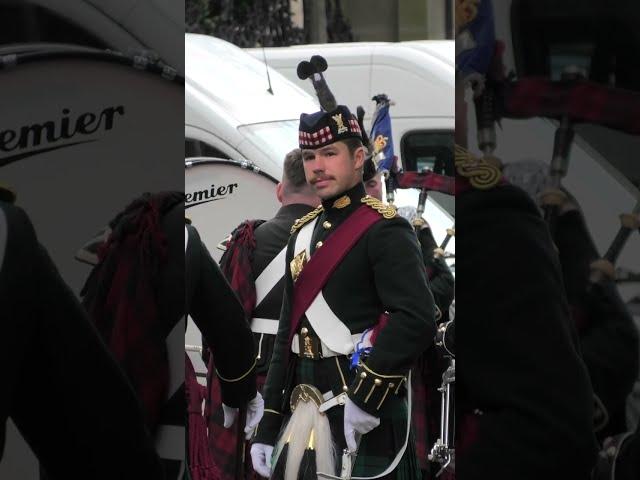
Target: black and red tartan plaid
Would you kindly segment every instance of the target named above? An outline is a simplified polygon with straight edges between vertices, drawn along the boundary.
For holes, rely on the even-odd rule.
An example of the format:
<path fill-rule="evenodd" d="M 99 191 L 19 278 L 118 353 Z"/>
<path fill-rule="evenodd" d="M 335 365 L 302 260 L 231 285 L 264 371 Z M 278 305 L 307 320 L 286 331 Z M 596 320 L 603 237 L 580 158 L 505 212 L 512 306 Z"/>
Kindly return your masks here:
<path fill-rule="evenodd" d="M 244 422 L 239 420 L 229 429 L 224 428 L 224 423 L 220 385 L 215 373 L 215 367 L 213 363 L 213 357 L 209 355 L 207 371 L 207 394 L 205 410 L 209 431 L 209 451 L 218 468 L 221 480 L 259 479 L 252 469 L 247 444 L 244 439 Z M 250 318 L 255 307 L 256 293 L 251 264 L 253 255 L 256 245 L 254 231 L 265 220 L 247 220 L 240 225 L 232 232 L 230 240 L 220 262 L 221 269 L 233 289 L 239 298 L 247 317 Z M 266 375 L 257 375 L 257 391 L 261 391 L 266 379 Z"/>
<path fill-rule="evenodd" d="M 356 118 L 349 110 L 346 106 L 339 105 L 336 109 L 330 112 L 321 111 L 310 114 L 303 113 L 300 117 L 299 128 L 299 147 L 302 149 L 317 149 L 335 142 L 350 138 L 356 138 L 363 139 L 361 130 L 358 122 Z"/>
<path fill-rule="evenodd" d="M 398 187 L 403 189 L 410 188 L 425 189 L 429 191 L 436 191 L 450 195 L 455 195 L 455 190 L 454 185 L 455 181 L 453 177 L 451 177 L 431 172 L 403 172 L 398 174 L 396 179 Z"/>
<path fill-rule="evenodd" d="M 574 123 L 593 123 L 631 134 L 640 134 L 640 93 L 607 86 L 588 81 L 572 82 L 560 82 L 541 77 L 524 78 L 504 85 L 502 115 L 507 118 L 545 117 L 558 119 L 567 114 Z"/>
<path fill-rule="evenodd" d="M 164 192 L 157 194 L 145 194 L 135 200 L 109 223 L 112 231 L 106 243 L 99 248 L 99 262 L 92 271 L 82 291 L 83 303 L 99 332 L 122 367 L 135 390 L 144 408 L 145 418 L 150 431 L 155 431 L 160 412 L 165 403 L 169 379 L 169 369 L 166 342 L 167 329 L 159 320 L 157 294 L 159 273 L 167 258 L 166 235 L 162 232 L 160 224 L 163 214 L 184 200 L 184 192 Z"/>
<path fill-rule="evenodd" d="M 254 234 L 254 230 L 265 220 L 246 220 L 235 229 L 232 233 L 225 252 L 222 257 L 220 263 L 221 270 L 240 300 L 247 317 L 249 319 L 255 307 L 256 297 L 255 285 L 252 275 L 251 260 L 256 244 Z"/>
<path fill-rule="evenodd" d="M 202 412 L 202 403 L 206 394 L 206 389 L 198 383 L 194 369 L 189 357 L 185 353 L 185 394 L 187 403 L 188 425 L 188 464 L 191 475 L 191 480 L 220 480 L 221 476 L 218 468 L 209 452 L 206 420 Z"/>

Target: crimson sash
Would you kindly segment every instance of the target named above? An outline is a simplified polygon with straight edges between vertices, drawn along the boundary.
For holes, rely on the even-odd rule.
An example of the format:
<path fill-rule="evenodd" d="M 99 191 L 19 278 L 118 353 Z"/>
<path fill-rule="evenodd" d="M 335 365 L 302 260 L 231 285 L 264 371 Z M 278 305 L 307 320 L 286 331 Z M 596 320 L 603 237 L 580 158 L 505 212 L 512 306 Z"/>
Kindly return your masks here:
<path fill-rule="evenodd" d="M 342 223 L 324 243 L 323 247 L 315 251 L 299 275 L 294 285 L 292 305 L 290 316 L 291 327 L 288 344 L 290 344 L 304 314 L 317 295 L 322 289 L 335 269 L 344 257 L 371 226 L 383 218 L 379 213 L 366 205 L 362 205 L 343 223 Z"/>

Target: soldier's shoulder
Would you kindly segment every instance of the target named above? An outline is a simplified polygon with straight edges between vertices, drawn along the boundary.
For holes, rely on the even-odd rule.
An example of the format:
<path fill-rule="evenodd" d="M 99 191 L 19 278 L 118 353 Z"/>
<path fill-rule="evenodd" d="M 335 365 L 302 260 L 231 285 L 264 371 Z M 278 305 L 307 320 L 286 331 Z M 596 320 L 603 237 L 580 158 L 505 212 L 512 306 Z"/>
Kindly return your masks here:
<path fill-rule="evenodd" d="M 306 224 L 316 218 L 323 210 L 322 204 L 316 208 L 302 217 L 298 219 L 294 222 L 290 232 L 292 235 Z"/>
<path fill-rule="evenodd" d="M 399 218 L 396 207 L 390 204 L 386 204 L 374 197 L 367 195 L 361 199 L 361 203 L 365 205 L 379 213 L 383 218 L 388 220 L 396 218 Z"/>

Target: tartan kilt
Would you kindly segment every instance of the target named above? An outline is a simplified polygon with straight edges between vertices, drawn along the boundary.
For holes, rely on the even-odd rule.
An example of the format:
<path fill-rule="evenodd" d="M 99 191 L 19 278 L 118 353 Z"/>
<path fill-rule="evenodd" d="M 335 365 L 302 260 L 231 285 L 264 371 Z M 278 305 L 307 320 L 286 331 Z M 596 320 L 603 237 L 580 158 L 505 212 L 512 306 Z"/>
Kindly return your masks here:
<path fill-rule="evenodd" d="M 380 425 L 370 432 L 363 436 L 353 470 L 353 476 L 373 476 L 381 473 L 390 465 L 405 442 L 407 423 L 407 404 L 406 397 L 392 396 L 385 402 L 379 413 Z M 304 383 L 314 385 L 323 393 L 330 390 L 338 394 L 342 392 L 342 385 L 335 358 L 315 360 L 296 358 L 295 384 Z M 415 438 L 411 430 L 406 450 L 401 461 L 391 474 L 381 478 L 389 480 L 416 480 L 421 478 L 415 447 Z M 337 453 L 346 448 L 346 442 L 344 438 L 343 421 L 344 407 L 332 407 L 327 413 Z M 349 370 L 349 359 L 343 356 L 338 359 L 347 384 L 350 384 L 356 371 Z M 340 469 L 340 457 L 336 465 Z"/>

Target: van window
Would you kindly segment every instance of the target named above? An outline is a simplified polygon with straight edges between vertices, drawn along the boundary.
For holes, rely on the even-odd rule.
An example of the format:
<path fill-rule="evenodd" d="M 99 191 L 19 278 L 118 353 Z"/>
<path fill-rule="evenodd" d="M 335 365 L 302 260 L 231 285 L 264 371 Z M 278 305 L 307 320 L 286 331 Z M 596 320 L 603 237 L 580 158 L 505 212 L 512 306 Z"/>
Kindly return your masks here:
<path fill-rule="evenodd" d="M 202 157 L 210 157 L 217 158 L 230 159 L 230 157 L 222 152 L 216 148 L 204 142 L 197 140 L 187 138 L 185 141 L 185 158 Z"/>
<path fill-rule="evenodd" d="M 401 156 L 403 167 L 405 171 L 421 171 L 425 169 L 440 174 L 454 177 L 454 135 L 452 131 L 437 131 L 421 130 L 408 132 L 401 138 Z"/>

